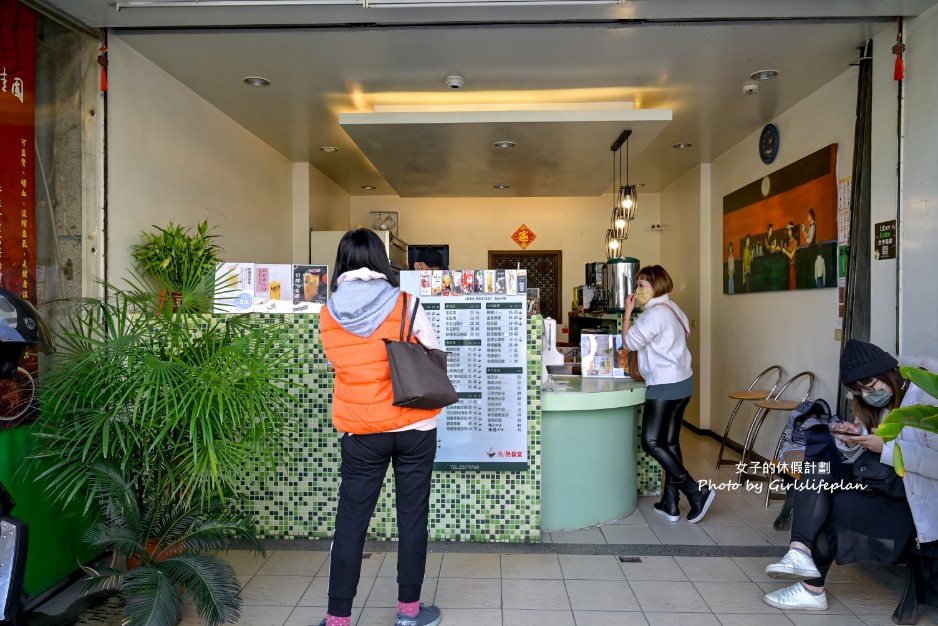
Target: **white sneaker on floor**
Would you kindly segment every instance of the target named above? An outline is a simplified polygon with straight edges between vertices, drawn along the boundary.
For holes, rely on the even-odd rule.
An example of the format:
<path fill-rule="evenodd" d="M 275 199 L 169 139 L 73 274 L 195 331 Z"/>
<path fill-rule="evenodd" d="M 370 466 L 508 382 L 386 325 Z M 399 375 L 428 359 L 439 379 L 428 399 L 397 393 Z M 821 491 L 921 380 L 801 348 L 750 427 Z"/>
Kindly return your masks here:
<path fill-rule="evenodd" d="M 766 567 L 765 573 L 770 577 L 778 579 L 791 580 L 818 578 L 820 574 L 811 557 L 800 551 L 794 549 L 790 549 L 781 560 Z"/>
<path fill-rule="evenodd" d="M 776 608 L 794 610 L 828 610 L 828 604 L 825 591 L 818 595 L 814 595 L 805 589 L 801 582 L 799 582 L 791 586 L 764 595 L 763 599 L 765 603 Z"/>

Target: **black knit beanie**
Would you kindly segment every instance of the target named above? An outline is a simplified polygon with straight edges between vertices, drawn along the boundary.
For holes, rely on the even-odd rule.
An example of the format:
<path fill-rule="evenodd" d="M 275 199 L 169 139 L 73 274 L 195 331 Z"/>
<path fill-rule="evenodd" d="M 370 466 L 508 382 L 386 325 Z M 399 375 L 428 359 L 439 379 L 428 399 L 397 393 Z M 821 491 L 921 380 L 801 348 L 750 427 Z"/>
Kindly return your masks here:
<path fill-rule="evenodd" d="M 897 367 L 898 363 L 896 359 L 874 344 L 854 339 L 849 339 L 846 344 L 840 358 L 840 378 L 843 385 L 848 386 L 855 382 L 867 380 L 877 376 Z"/>

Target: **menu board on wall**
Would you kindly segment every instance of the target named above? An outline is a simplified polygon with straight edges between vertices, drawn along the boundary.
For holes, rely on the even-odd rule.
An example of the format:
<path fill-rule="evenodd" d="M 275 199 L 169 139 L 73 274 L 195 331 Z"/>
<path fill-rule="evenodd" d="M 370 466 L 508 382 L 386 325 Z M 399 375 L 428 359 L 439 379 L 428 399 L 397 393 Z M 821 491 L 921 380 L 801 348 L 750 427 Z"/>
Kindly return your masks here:
<path fill-rule="evenodd" d="M 443 410 L 439 417 L 436 469 L 451 470 L 519 470 L 527 468 L 527 428 L 526 295 L 487 292 L 483 291 L 466 290 L 467 281 L 461 281 L 460 295 L 421 295 L 420 272 L 401 272 L 401 289 L 419 297 L 444 350 L 448 352 L 448 372 L 460 400 Z"/>

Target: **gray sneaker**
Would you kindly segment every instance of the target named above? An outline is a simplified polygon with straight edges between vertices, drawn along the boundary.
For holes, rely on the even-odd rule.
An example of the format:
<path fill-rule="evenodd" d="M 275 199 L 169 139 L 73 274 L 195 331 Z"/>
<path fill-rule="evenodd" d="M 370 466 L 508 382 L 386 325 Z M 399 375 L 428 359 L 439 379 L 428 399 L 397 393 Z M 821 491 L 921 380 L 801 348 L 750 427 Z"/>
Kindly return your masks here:
<path fill-rule="evenodd" d="M 435 606 L 426 606 L 421 603 L 420 609 L 417 615 L 413 617 L 409 617 L 398 613 L 396 616 L 395 626 L 437 626 L 441 621 L 441 613 L 439 608 Z"/>
<path fill-rule="evenodd" d="M 766 567 L 765 573 L 770 577 L 778 579 L 791 580 L 811 579 L 820 577 L 820 573 L 813 561 L 811 557 L 798 550 L 790 549 L 781 560 Z"/>

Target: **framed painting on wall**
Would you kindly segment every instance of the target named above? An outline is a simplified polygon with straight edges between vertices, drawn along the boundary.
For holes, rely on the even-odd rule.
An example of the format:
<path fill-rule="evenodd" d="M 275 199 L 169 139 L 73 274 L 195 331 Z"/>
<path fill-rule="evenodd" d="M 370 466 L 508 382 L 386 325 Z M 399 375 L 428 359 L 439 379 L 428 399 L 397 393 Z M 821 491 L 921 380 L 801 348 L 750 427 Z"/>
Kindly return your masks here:
<path fill-rule="evenodd" d="M 722 261 L 723 293 L 731 295 L 743 293 L 836 287 L 837 272 L 837 183 L 836 174 L 837 144 L 832 144 L 723 197 L 723 244 L 721 254 Z"/>

